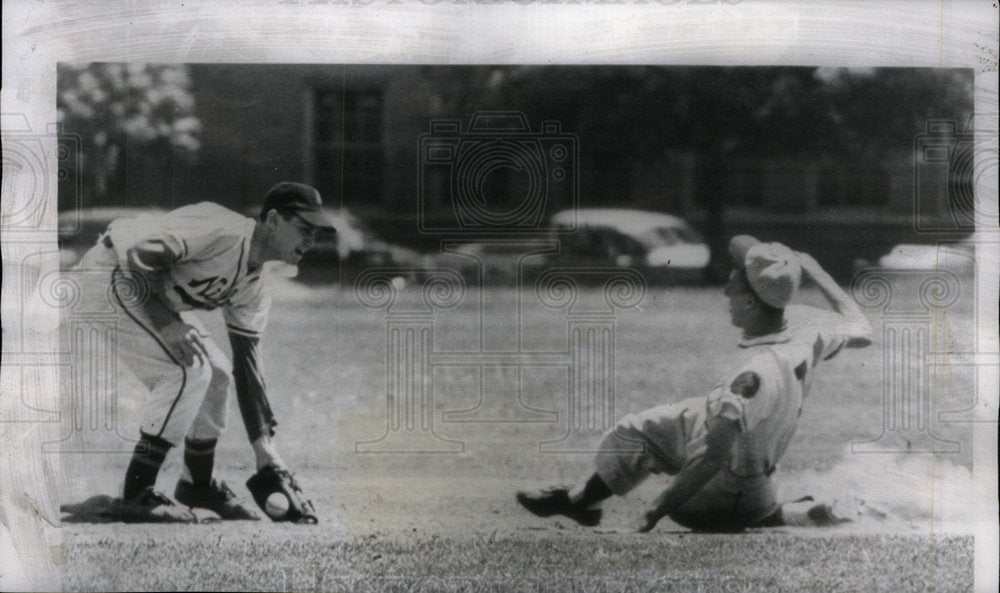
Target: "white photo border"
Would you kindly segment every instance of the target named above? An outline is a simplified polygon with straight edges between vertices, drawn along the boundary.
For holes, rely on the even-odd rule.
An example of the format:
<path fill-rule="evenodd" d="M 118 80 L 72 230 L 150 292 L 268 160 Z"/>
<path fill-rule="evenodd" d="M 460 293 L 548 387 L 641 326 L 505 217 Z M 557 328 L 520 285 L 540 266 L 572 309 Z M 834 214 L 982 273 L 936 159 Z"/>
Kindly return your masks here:
<path fill-rule="evenodd" d="M 40 137 L 44 149 L 39 162 L 42 178 L 5 174 L 3 185 L 4 288 L 3 292 L 4 346 L 0 431 L 3 524 L 0 528 L 0 565 L 4 588 L 56 588 L 59 582 L 58 517 L 48 496 L 61 484 L 45 460 L 30 453 L 38 442 L 31 414 L 22 412 L 7 394 L 19 392 L 28 371 L 34 389 L 57 394 L 57 364 L 33 366 L 9 351 L 9 337 L 30 315 L 14 297 L 17 261 L 30 256 L 52 259 L 56 243 L 55 141 L 51 128 L 56 119 L 56 63 L 109 61 L 113 62 L 503 64 L 796 65 L 852 67 L 957 67 L 974 69 L 977 124 L 997 128 L 998 11 L 990 1 L 914 1 L 832 2 L 741 0 L 525 0 L 510 2 L 466 0 L 209 0 L 181 2 L 10 0 L 3 3 L 3 90 L 1 94 L 5 154 L 12 134 Z M 978 351 L 997 358 L 998 229 L 991 229 L 991 256 L 978 258 L 977 291 L 982 312 Z M 987 503 L 976 536 L 976 589 L 997 590 L 997 527 L 995 507 Z M 997 440 L 995 424 L 975 425 L 975 478 L 987 502 L 997 500 Z M 980 400 L 997 410 L 997 369 L 992 366 Z M 991 211 L 996 211 L 996 169 L 994 161 L 990 186 Z M 31 212 L 31 223 L 19 225 L 9 213 Z M 58 403 L 40 394 L 40 403 Z M 980 168 L 988 155 L 976 155 Z"/>

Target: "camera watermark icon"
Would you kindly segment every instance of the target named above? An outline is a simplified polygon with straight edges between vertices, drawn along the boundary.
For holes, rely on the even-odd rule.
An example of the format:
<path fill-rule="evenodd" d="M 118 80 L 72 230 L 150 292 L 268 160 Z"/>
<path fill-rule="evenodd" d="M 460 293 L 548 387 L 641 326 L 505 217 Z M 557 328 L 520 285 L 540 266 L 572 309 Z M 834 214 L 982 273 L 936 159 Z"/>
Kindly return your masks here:
<path fill-rule="evenodd" d="M 616 398 L 617 311 L 638 307 L 645 299 L 647 288 L 644 277 L 634 270 L 618 268 L 552 268 L 543 273 L 535 284 L 536 297 L 547 308 L 561 312 L 566 316 L 567 333 L 566 368 L 569 381 L 565 409 L 559 411 L 562 434 L 556 438 L 539 443 L 539 453 L 592 454 L 602 453 L 593 443 L 617 423 Z M 600 287 L 600 298 L 595 302 L 582 302 L 579 280 Z M 644 443 L 623 441 L 614 454 L 643 449 Z"/>
<path fill-rule="evenodd" d="M 995 229 L 998 222 L 997 212 L 988 208 L 995 204 L 984 198 L 997 193 L 997 130 L 977 123 L 970 129 L 960 129 L 958 122 L 951 120 L 931 120 L 926 123 L 925 131 L 915 137 L 913 149 L 914 230 L 921 233 L 970 233 L 976 230 L 976 226 Z M 990 118 L 977 116 L 975 122 L 988 122 Z"/>
<path fill-rule="evenodd" d="M 121 399 L 119 353 L 123 346 L 121 338 L 121 308 L 138 306 L 152 295 L 148 281 L 142 276 L 129 277 L 117 282 L 114 295 L 110 286 L 111 270 L 102 266 L 62 271 L 52 271 L 39 278 L 36 298 L 42 305 L 59 314 L 67 348 L 67 360 L 61 365 L 62 379 L 62 400 L 60 408 L 60 433 L 58 439 L 43 443 L 43 453 L 86 453 L 90 454 L 131 453 L 136 438 L 127 435 L 121 416 L 127 414 Z"/>
<path fill-rule="evenodd" d="M 25 114 L 2 114 L 3 137 L 2 160 L 3 182 L 3 205 L 0 212 L 5 234 L 56 230 L 57 226 L 47 223 L 46 211 L 55 201 L 58 183 L 72 183 L 72 200 L 74 212 L 79 210 L 82 197 L 79 175 L 74 174 L 81 169 L 81 138 L 77 135 L 64 133 L 57 124 L 48 124 L 44 132 L 33 131 Z"/>
<path fill-rule="evenodd" d="M 574 209 L 578 206 L 579 188 L 579 139 L 575 134 L 564 132 L 559 121 L 543 121 L 538 131 L 532 131 L 524 113 L 511 111 L 475 112 L 464 132 L 460 120 L 431 120 L 429 132 L 419 137 L 419 158 L 418 215 L 421 232 L 450 235 L 478 236 L 500 233 L 506 236 L 551 232 L 545 225 L 546 216 L 553 207 Z M 575 227 L 562 229 L 571 232 Z"/>
<path fill-rule="evenodd" d="M 15 411 L 2 421 L 44 425 L 38 444 L 41 452 L 45 454 L 130 452 L 135 440 L 127 436 L 122 418 L 129 415 L 119 399 L 119 319 L 116 307 L 106 289 L 111 270 L 102 268 L 63 270 L 52 259 L 58 259 L 58 253 L 33 253 L 12 262 L 17 274 L 11 274 L 11 298 L 18 303 L 21 323 L 11 324 L 9 348 L 5 350 L 5 368 L 18 373 L 20 393 Z M 138 302 L 149 296 L 148 284 L 133 281 L 127 288 L 126 301 Z M 84 471 L 79 463 L 66 465 L 65 471 Z M 27 243 L 7 243 L 4 247 L 22 246 Z"/>
<path fill-rule="evenodd" d="M 932 274 L 918 270 L 882 270 L 868 269 L 857 274 L 852 281 L 852 294 L 862 307 L 879 310 L 882 315 L 880 342 L 882 347 L 882 386 L 881 433 L 871 440 L 851 442 L 851 453 L 957 453 L 961 451 L 962 442 L 943 438 L 935 431 L 944 413 L 937 400 L 941 395 L 935 392 L 931 371 L 936 351 L 932 338 L 934 319 L 958 302 L 962 292 L 961 281 L 954 273 L 940 270 Z M 905 293 L 916 291 L 916 298 Z"/>
<path fill-rule="evenodd" d="M 372 440 L 360 441 L 355 444 L 355 453 L 463 453 L 466 444 L 438 434 L 435 415 L 435 394 L 433 389 L 430 362 L 434 349 L 434 333 L 435 311 L 453 308 L 462 302 L 465 294 L 465 285 L 460 275 L 449 269 L 425 269 L 419 271 L 426 275 L 421 302 L 412 307 L 404 307 L 398 301 L 400 286 L 394 279 L 418 271 L 410 268 L 372 268 L 360 274 L 355 282 L 355 296 L 365 308 L 385 310 L 386 316 L 385 337 L 385 426 L 382 435 Z"/>
<path fill-rule="evenodd" d="M 617 419 L 615 409 L 617 311 L 636 307 L 645 299 L 646 289 L 643 277 L 635 271 L 616 268 L 549 269 L 538 277 L 534 291 L 517 289 L 507 310 L 516 312 L 511 324 L 502 324 L 504 336 L 515 335 L 514 342 L 495 343 L 487 339 L 489 325 L 481 291 L 476 291 L 466 327 L 473 331 L 457 336 L 448 333 L 437 314 L 461 305 L 466 295 L 463 277 L 448 267 L 430 271 L 419 302 L 400 298 L 402 287 L 391 280 L 408 270 L 393 268 L 367 270 L 355 283 L 356 297 L 364 307 L 386 310 L 385 342 L 386 414 L 384 431 L 378 438 L 356 442 L 357 453 L 464 453 L 465 443 L 446 437 L 442 425 L 548 423 L 560 430 L 558 437 L 538 442 L 539 453 L 596 453 L 593 439 L 613 427 Z M 521 315 L 533 295 L 548 316 L 562 325 L 565 345 L 554 350 L 523 343 L 527 318 Z M 475 380 L 469 389 L 477 394 L 477 403 L 467 408 L 438 411 L 436 403 L 447 386 L 440 384 L 440 376 L 448 372 L 469 375 Z M 566 405 L 544 407 L 532 401 L 539 396 L 558 396 L 560 376 Z M 582 274 L 590 276 L 589 286 L 599 281 L 601 289 L 582 291 L 575 279 Z M 441 336 L 472 339 L 457 350 L 452 343 L 441 345 Z M 531 388 L 542 379 L 544 392 Z"/>

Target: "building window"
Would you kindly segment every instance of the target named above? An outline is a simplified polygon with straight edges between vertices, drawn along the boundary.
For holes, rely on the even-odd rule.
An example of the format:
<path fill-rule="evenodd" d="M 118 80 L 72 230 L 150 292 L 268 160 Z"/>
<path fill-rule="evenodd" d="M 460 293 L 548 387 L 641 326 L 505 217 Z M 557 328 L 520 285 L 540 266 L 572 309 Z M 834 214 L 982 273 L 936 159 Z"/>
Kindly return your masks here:
<path fill-rule="evenodd" d="M 314 91 L 313 170 L 314 183 L 330 204 L 358 205 L 369 204 L 373 206 L 380 204 L 384 194 L 383 99 L 380 89 L 320 88 Z"/>

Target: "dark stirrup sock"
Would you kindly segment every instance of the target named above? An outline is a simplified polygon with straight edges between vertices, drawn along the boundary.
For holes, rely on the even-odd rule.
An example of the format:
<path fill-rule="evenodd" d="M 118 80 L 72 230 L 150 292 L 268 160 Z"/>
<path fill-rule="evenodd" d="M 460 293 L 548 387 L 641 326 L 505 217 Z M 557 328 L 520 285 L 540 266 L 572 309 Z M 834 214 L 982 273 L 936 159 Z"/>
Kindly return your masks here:
<path fill-rule="evenodd" d="M 168 451 L 172 445 L 162 438 L 140 432 L 140 438 L 134 450 L 132 458 L 126 471 L 125 481 L 123 491 L 123 498 L 128 501 L 136 496 L 146 488 L 155 484 L 158 473 Z"/>
<path fill-rule="evenodd" d="M 185 438 L 184 462 L 191 476 L 193 485 L 210 485 L 214 463 L 214 457 L 217 439 L 194 440 Z"/>
<path fill-rule="evenodd" d="M 584 487 L 583 493 L 579 500 L 574 502 L 575 505 L 586 508 L 598 503 L 612 496 L 613 492 L 610 488 L 596 472 L 589 478 Z"/>

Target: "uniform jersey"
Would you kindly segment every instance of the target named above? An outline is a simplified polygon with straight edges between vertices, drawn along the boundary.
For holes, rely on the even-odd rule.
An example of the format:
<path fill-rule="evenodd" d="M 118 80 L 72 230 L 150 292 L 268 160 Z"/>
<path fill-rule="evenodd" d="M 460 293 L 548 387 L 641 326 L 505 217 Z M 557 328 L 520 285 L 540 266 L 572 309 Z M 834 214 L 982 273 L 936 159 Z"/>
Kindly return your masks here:
<path fill-rule="evenodd" d="M 107 233 L 122 267 L 133 272 L 148 266 L 136 258 L 134 246 L 158 253 L 170 263 L 165 266 L 165 280 L 160 292 L 165 305 L 177 312 L 195 309 L 211 310 L 222 307 L 227 328 L 230 332 L 248 337 L 259 337 L 266 324 L 270 300 L 263 288 L 260 269 L 251 270 L 248 265 L 250 243 L 256 224 L 253 220 L 213 203 L 205 202 L 183 207 L 157 217 L 115 220 L 110 226 Z"/>
<path fill-rule="evenodd" d="M 804 400 L 808 393 L 815 367 L 836 355 L 845 345 L 849 336 L 832 321 L 842 319 L 831 312 L 804 306 L 790 306 L 786 308 L 787 329 L 781 332 L 742 341 L 739 346 L 748 350 L 751 358 L 713 388 L 703 406 L 697 412 L 700 417 L 695 421 L 686 449 L 689 461 L 705 450 L 704 440 L 708 421 L 713 418 L 725 418 L 739 423 L 740 433 L 730 453 L 729 470 L 738 476 L 748 477 L 770 473 L 785 451 L 795 431 Z"/>

